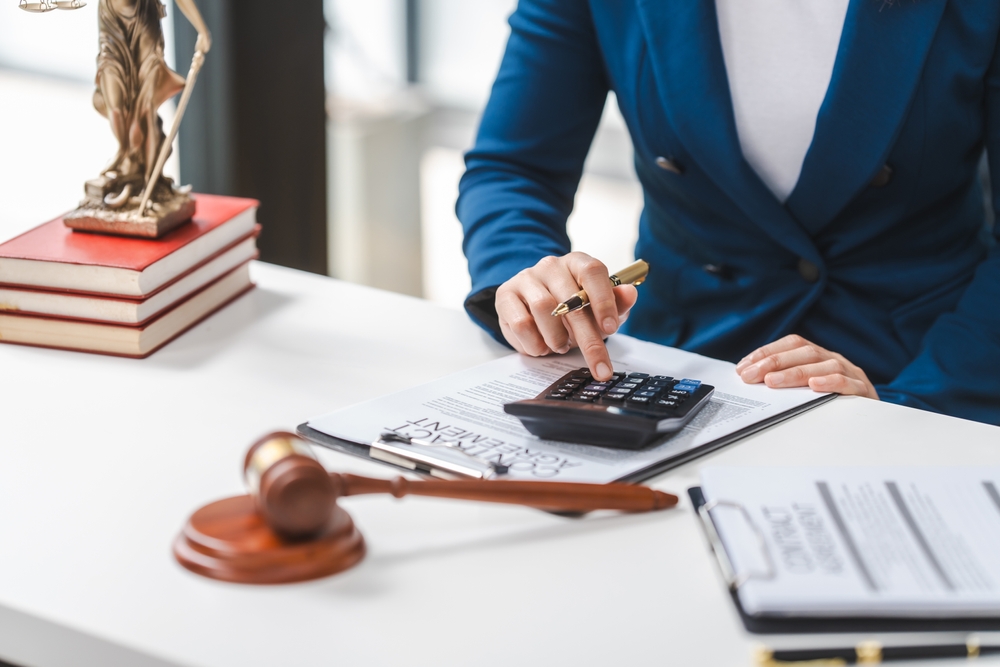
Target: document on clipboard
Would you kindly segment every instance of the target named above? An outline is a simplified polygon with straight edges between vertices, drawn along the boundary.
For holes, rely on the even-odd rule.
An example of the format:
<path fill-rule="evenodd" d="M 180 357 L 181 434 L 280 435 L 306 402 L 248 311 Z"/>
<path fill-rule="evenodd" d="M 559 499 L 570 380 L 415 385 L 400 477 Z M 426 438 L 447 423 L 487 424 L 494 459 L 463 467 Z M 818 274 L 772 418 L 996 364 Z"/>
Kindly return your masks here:
<path fill-rule="evenodd" d="M 385 431 L 428 445 L 448 444 L 478 459 L 503 466 L 508 478 L 603 483 L 615 481 L 640 481 L 834 398 L 805 388 L 777 390 L 743 383 L 730 363 L 616 334 L 607 342 L 614 369 L 701 379 L 717 387 L 711 402 L 679 433 L 646 449 L 634 451 L 542 440 L 528 433 L 517 418 L 503 412 L 503 404 L 535 396 L 567 372 L 587 365 L 578 350 L 564 355 L 536 358 L 515 354 L 413 388 L 348 407 L 311 420 L 299 427 L 299 433 L 317 443 L 368 458 L 371 444 Z"/>
<path fill-rule="evenodd" d="M 791 468 L 710 467 L 701 471 L 702 486 L 690 492 L 742 613 L 753 618 L 1000 619 L 1000 468 Z"/>

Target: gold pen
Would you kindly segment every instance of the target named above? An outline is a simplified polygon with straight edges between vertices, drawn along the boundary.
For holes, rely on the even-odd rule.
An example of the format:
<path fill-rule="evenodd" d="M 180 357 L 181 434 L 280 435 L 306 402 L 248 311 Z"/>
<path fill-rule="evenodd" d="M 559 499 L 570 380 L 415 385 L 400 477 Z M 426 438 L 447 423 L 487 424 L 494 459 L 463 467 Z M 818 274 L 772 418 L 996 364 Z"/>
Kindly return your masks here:
<path fill-rule="evenodd" d="M 624 284 L 640 285 L 646 278 L 649 268 L 648 263 L 640 259 L 615 274 L 608 277 L 613 287 Z M 581 290 L 559 305 L 550 315 L 557 317 L 586 307 L 590 302 L 586 290 Z"/>

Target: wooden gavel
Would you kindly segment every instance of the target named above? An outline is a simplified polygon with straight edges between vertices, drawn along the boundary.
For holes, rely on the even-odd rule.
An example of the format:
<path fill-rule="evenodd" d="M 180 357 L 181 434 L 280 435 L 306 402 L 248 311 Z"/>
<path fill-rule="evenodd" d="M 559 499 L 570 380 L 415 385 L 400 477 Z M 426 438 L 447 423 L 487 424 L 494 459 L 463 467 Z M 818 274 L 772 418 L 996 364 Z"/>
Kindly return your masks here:
<path fill-rule="evenodd" d="M 595 484 L 560 482 L 495 480 L 413 481 L 400 477 L 390 480 L 327 472 L 313 454 L 308 444 L 292 433 L 276 432 L 259 439 L 248 451 L 244 463 L 244 478 L 251 494 L 214 502 L 194 512 L 173 546 L 175 556 L 186 568 L 212 578 L 249 583 L 274 583 L 306 580 L 344 570 L 359 562 L 364 554 L 364 542 L 347 513 L 337 505 L 338 497 L 380 493 L 396 496 L 416 495 L 522 505 L 550 511 L 581 512 L 603 509 L 642 513 L 676 506 L 677 496 L 646 487 L 626 484 Z"/>
<path fill-rule="evenodd" d="M 256 441 L 247 453 L 244 466 L 244 476 L 259 511 L 272 529 L 286 538 L 297 539 L 314 535 L 326 527 L 338 497 L 384 493 L 400 498 L 407 495 L 415 495 L 521 505 L 547 510 L 580 512 L 603 509 L 636 512 L 652 511 L 674 506 L 678 501 L 676 496 L 642 486 L 623 484 L 599 484 L 495 480 L 413 481 L 400 477 L 390 480 L 327 472 L 314 456 L 309 446 L 292 433 L 277 432 Z"/>

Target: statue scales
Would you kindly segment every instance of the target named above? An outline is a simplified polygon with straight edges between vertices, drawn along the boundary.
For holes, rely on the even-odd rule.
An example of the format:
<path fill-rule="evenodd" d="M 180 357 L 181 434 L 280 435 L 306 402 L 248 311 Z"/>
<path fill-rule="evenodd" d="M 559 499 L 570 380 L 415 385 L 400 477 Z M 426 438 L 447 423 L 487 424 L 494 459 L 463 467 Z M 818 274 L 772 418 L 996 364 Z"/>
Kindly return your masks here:
<path fill-rule="evenodd" d="M 95 81 L 94 106 L 108 120 L 119 145 L 118 151 L 99 177 L 85 183 L 85 198 L 77 209 L 64 217 L 65 224 L 73 229 L 112 234 L 157 238 L 189 220 L 196 206 L 187 189 L 179 187 L 161 173 L 168 156 L 198 73 L 211 46 L 211 37 L 194 0 L 174 0 L 175 4 L 196 29 L 198 36 L 190 69 L 186 78 L 171 70 L 164 60 L 164 40 L 161 25 L 166 9 L 161 0 L 98 0 L 99 46 Z M 29 12 L 42 13 L 58 9 L 71 10 L 86 6 L 81 0 L 43 0 L 39 2 L 20 1 L 19 6 Z M 159 106 L 178 93 L 182 93 L 171 129 L 165 135 L 158 112 Z"/>

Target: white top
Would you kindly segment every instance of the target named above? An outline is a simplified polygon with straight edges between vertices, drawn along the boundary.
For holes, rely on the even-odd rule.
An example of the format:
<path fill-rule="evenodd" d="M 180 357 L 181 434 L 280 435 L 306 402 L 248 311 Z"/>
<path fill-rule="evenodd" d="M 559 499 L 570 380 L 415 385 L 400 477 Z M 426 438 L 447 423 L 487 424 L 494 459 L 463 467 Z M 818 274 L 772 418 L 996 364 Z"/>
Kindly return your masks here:
<path fill-rule="evenodd" d="M 144 361 L 0 344 L 0 537 L 0 661 L 36 667 L 91 665 L 106 667 L 309 667 L 391 665 L 414 667 L 631 664 L 747 666 L 753 637 L 744 631 L 685 493 L 703 465 L 1000 465 L 1000 428 L 860 398 L 842 397 L 657 478 L 655 487 L 681 495 L 681 508 L 650 515 L 599 514 L 572 520 L 525 508 L 428 498 L 352 497 L 341 500 L 364 534 L 369 554 L 355 569 L 320 581 L 288 586 L 244 586 L 204 580 L 176 565 L 169 550 L 188 513 L 206 501 L 242 492 L 241 467 L 247 445 L 264 433 L 370 397 L 419 384 L 509 353 L 455 308 L 256 262 L 251 268 L 258 287 Z M 392 477 L 391 469 L 331 451 L 320 456 L 331 470 Z"/>
<path fill-rule="evenodd" d="M 780 201 L 784 202 L 795 187 L 815 130 L 817 115 L 829 85 L 838 49 L 849 0 L 716 0 L 720 36 L 741 147 L 745 158 Z"/>

